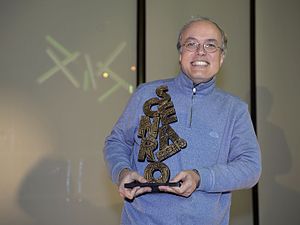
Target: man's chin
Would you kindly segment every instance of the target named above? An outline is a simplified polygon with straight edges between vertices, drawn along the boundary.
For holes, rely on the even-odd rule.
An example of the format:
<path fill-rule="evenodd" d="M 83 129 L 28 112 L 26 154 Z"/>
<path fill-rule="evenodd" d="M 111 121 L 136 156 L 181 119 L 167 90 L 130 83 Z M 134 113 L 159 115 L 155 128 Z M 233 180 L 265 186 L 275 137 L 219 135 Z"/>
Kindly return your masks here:
<path fill-rule="evenodd" d="M 214 76 L 205 75 L 207 76 L 200 74 L 202 75 L 196 74 L 196 75 L 194 74 L 192 75 L 189 76 L 189 77 L 193 82 L 198 84 L 199 83 L 203 83 L 208 81 L 212 79 L 213 77 Z"/>

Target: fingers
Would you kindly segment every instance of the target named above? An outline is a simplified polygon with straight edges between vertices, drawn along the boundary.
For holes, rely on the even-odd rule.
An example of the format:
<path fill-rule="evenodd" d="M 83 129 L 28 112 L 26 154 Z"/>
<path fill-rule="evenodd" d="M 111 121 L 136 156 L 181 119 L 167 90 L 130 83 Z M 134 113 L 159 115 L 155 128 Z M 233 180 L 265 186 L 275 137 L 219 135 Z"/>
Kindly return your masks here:
<path fill-rule="evenodd" d="M 137 189 L 137 187 L 136 187 L 132 189 L 128 189 L 120 187 L 119 189 L 119 193 L 122 198 L 133 199 L 136 191 Z"/>
<path fill-rule="evenodd" d="M 163 192 L 173 193 L 175 194 L 179 194 L 181 191 L 182 190 L 178 187 L 163 186 L 159 186 L 159 190 Z"/>
<path fill-rule="evenodd" d="M 160 186 L 159 189 L 162 191 L 172 193 L 186 197 L 188 197 L 194 192 L 196 188 L 200 178 L 198 174 L 191 170 L 185 170 L 187 171 L 183 171 L 176 175 L 170 182 L 181 182 L 181 186 L 179 187 Z"/>
<path fill-rule="evenodd" d="M 135 181 L 137 181 L 143 183 L 147 182 L 147 181 L 144 177 L 140 176 L 137 172 L 126 169 L 125 169 L 120 173 L 119 186 L 119 193 L 122 198 L 126 198 L 131 200 L 135 198 L 135 197 L 144 193 L 152 191 L 151 190 L 151 188 L 147 187 L 142 188 L 140 187 L 135 187 L 131 189 L 123 187 L 125 183 L 129 183 Z"/>
<path fill-rule="evenodd" d="M 141 176 L 136 173 L 134 174 L 137 175 L 133 177 L 133 178 L 141 183 L 145 183 L 148 181 L 143 177 Z"/>
<path fill-rule="evenodd" d="M 119 191 L 121 197 L 126 198 L 131 200 L 140 195 L 148 192 L 151 192 L 151 188 L 149 187 L 142 187 L 144 188 L 139 187 L 135 187 L 131 189 L 129 188 L 123 188 L 125 187 L 121 188 L 120 186 Z"/>
<path fill-rule="evenodd" d="M 152 190 L 150 187 L 144 187 L 142 188 L 138 188 L 136 191 L 134 196 L 136 197 L 142 194 L 149 192 L 153 191 Z"/>
<path fill-rule="evenodd" d="M 186 170 L 177 174 L 170 182 L 181 182 L 181 187 L 159 186 L 159 190 L 163 192 L 173 193 L 180 196 L 189 197 L 196 189 L 199 183 L 200 179 L 200 177 L 198 173 L 196 173 L 192 170 Z M 134 187 L 133 189 L 125 188 L 123 184 L 128 183 L 135 181 L 139 181 L 137 182 L 144 183 L 148 181 L 144 178 L 145 177 L 140 176 L 137 172 L 126 169 L 120 173 L 119 192 L 121 197 L 126 198 L 131 200 L 138 196 L 147 192 L 151 192 L 153 190 L 149 187 Z"/>

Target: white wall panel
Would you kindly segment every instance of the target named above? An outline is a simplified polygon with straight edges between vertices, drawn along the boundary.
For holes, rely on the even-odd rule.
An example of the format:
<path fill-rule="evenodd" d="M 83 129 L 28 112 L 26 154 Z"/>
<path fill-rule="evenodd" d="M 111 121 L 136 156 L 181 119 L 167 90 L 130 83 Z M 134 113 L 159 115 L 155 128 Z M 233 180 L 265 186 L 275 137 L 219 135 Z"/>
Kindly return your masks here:
<path fill-rule="evenodd" d="M 299 53 L 300 49 L 299 45 L 300 35 L 299 23 L 300 19 L 299 11 L 300 5 L 299 1 L 294 0 L 280 1 L 274 1 L 264 0 L 257 2 L 257 65 L 258 135 L 262 149 L 263 168 L 262 177 L 259 184 L 259 196 L 260 224 L 265 225 L 281 225 L 285 224 L 294 225 L 300 224 L 299 204 L 300 200 L 300 178 L 299 174 L 300 168 L 300 141 L 299 137 L 300 119 L 299 121 L 300 109 L 299 99 L 300 93 L 299 85 L 300 79 L 300 71 L 299 67 L 300 61 Z"/>
<path fill-rule="evenodd" d="M 62 0 L 40 1 L 1 1 L 0 14 L 0 48 L 0 171 L 1 180 L 0 189 L 0 224 L 11 225 L 82 225 L 119 224 L 120 212 L 122 201 L 107 174 L 102 154 L 102 150 L 104 139 L 119 116 L 131 94 L 132 87 L 136 85 L 136 73 L 129 68 L 136 63 L 136 1 L 132 0 L 121 1 L 97 0 L 80 1 Z M 109 78 L 102 78 L 102 72 L 108 72 Z M 120 78 L 116 82 L 115 77 Z"/>

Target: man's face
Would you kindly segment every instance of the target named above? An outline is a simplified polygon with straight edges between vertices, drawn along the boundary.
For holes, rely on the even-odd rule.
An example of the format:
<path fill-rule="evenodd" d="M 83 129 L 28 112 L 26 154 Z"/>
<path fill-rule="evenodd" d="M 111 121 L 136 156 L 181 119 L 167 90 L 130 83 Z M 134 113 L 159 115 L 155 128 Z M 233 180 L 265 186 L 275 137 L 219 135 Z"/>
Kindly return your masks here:
<path fill-rule="evenodd" d="M 183 46 L 181 48 L 180 58 L 179 59 L 181 66 L 182 71 L 195 83 L 205 82 L 211 79 L 219 70 L 223 62 L 224 56 L 222 50 L 218 48 L 214 53 L 208 53 L 203 47 L 203 43 L 208 41 L 216 43 L 217 46 L 221 46 L 222 42 L 221 34 L 217 27 L 212 23 L 208 21 L 198 21 L 193 23 L 182 33 L 181 40 L 181 45 L 190 40 L 194 40 L 202 44 L 197 50 L 193 52 L 189 51 Z"/>

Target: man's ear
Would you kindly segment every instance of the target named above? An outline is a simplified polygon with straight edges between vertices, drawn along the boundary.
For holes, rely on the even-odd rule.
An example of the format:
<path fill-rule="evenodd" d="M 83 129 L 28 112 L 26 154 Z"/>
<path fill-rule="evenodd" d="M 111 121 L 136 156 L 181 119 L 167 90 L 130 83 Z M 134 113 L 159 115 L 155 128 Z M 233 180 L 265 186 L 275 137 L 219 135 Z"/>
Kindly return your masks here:
<path fill-rule="evenodd" d="M 220 65 L 222 65 L 225 57 L 225 53 L 223 52 L 222 51 L 220 61 Z"/>
<path fill-rule="evenodd" d="M 179 63 L 181 63 L 181 54 L 179 54 Z"/>

